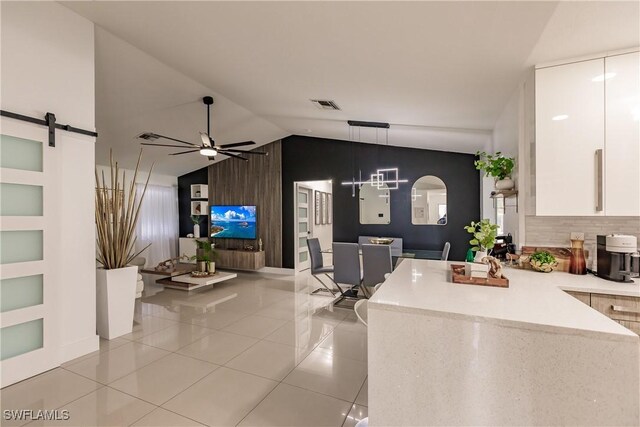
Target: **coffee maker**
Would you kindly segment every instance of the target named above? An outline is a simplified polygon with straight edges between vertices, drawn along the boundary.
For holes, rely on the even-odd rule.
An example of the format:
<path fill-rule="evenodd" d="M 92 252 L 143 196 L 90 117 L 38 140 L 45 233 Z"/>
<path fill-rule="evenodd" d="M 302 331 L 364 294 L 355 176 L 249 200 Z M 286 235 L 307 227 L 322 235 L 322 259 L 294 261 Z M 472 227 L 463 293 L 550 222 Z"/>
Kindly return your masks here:
<path fill-rule="evenodd" d="M 637 250 L 637 237 L 628 235 L 619 235 L 614 234 L 606 236 L 597 235 L 597 275 L 605 279 L 620 282 L 632 283 L 633 270 L 637 266 L 632 266 L 632 254 L 635 254 Z"/>

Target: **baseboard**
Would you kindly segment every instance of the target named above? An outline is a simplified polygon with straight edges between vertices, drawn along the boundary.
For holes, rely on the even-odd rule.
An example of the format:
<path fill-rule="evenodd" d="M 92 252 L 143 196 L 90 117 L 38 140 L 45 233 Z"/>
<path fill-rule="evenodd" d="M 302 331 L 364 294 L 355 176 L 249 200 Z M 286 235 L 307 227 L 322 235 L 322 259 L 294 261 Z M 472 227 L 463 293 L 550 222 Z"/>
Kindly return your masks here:
<path fill-rule="evenodd" d="M 72 343 L 61 347 L 60 352 L 61 364 L 95 351 L 99 350 L 99 337 L 96 333 L 96 335 L 90 337 L 83 340 Z"/>
<path fill-rule="evenodd" d="M 295 271 L 294 269 L 286 268 L 268 267 L 264 267 L 257 271 L 260 273 L 274 274 L 287 275 L 295 275 Z"/>

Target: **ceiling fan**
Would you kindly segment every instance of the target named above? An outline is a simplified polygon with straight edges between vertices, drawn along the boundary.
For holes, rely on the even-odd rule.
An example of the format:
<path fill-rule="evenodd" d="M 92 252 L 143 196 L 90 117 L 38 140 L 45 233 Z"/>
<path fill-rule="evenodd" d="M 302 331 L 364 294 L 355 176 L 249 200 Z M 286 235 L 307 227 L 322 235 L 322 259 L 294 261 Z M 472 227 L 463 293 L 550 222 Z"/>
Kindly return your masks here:
<path fill-rule="evenodd" d="M 210 137 L 210 107 L 214 101 L 211 96 L 204 96 L 203 101 L 207 108 L 207 133 L 200 132 L 201 143 L 200 145 L 163 135 L 151 132 L 147 132 L 140 134 L 137 138 L 147 141 L 155 141 L 161 138 L 177 142 L 185 145 L 175 145 L 163 144 L 148 142 L 142 142 L 141 145 L 157 146 L 168 148 L 188 148 L 184 146 L 190 146 L 189 150 L 168 154 L 173 156 L 198 152 L 202 155 L 208 157 L 209 160 L 215 160 L 216 154 L 223 154 L 227 156 L 240 159 L 244 161 L 248 161 L 248 159 L 238 154 L 261 155 L 268 155 L 268 152 L 238 150 L 236 147 L 255 145 L 255 141 L 247 141 L 220 145 L 216 145 L 215 141 Z"/>

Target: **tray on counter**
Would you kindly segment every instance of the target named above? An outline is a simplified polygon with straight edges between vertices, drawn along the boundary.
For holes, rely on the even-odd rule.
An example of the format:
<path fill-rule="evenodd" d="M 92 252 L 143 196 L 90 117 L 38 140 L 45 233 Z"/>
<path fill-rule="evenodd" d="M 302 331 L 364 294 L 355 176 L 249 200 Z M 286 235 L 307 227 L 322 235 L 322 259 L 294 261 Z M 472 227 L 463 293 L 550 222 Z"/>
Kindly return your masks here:
<path fill-rule="evenodd" d="M 509 287 L 509 280 L 506 278 L 497 279 L 495 278 L 485 278 L 469 277 L 465 276 L 465 266 L 460 264 L 453 264 L 449 267 L 451 267 L 452 280 L 454 283 L 474 285 L 485 286 L 489 286 L 507 288 Z"/>

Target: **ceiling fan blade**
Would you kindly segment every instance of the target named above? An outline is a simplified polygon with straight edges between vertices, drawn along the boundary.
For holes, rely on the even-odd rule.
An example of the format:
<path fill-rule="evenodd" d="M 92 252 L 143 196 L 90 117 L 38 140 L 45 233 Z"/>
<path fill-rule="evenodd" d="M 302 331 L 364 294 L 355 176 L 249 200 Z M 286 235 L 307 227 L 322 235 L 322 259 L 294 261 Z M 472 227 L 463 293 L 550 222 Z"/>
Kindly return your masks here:
<path fill-rule="evenodd" d="M 141 145 L 146 145 L 163 147 L 170 148 L 186 148 L 186 147 L 179 145 L 158 144 L 154 143 L 150 143 L 142 142 Z M 195 147 L 197 147 L 196 145 Z"/>
<path fill-rule="evenodd" d="M 208 134 L 201 132 L 200 131 L 200 135 L 202 143 L 204 147 L 212 147 L 212 143 L 211 139 Z"/>
<path fill-rule="evenodd" d="M 226 152 L 227 153 L 220 153 L 227 156 L 236 158 L 240 159 L 244 161 L 248 161 L 248 159 L 238 155 Z"/>
<path fill-rule="evenodd" d="M 175 153 L 171 153 L 168 155 L 172 155 L 172 156 L 184 154 L 196 152 L 201 151 L 198 149 L 194 149 L 196 150 L 189 150 Z"/>
<path fill-rule="evenodd" d="M 260 155 L 268 155 L 268 152 L 254 151 L 246 151 L 234 149 L 223 149 L 219 150 L 219 152 L 223 153 L 227 152 L 245 154 Z"/>
<path fill-rule="evenodd" d="M 219 148 L 228 148 L 237 147 L 251 145 L 257 144 L 253 141 L 245 141 L 243 142 L 234 143 L 221 145 L 220 144 Z"/>
<path fill-rule="evenodd" d="M 197 147 L 199 145 L 185 141 L 177 139 L 171 137 L 158 134 L 154 134 L 159 137 L 177 142 L 188 145 L 195 146 Z"/>

